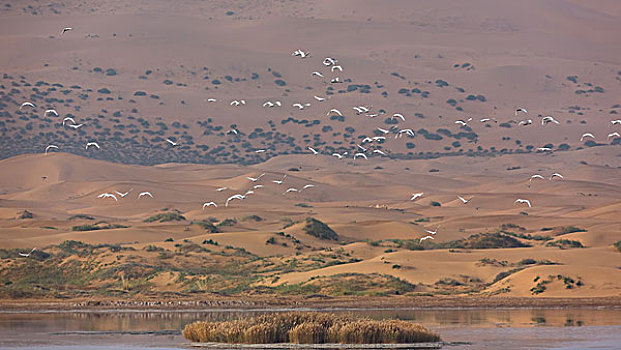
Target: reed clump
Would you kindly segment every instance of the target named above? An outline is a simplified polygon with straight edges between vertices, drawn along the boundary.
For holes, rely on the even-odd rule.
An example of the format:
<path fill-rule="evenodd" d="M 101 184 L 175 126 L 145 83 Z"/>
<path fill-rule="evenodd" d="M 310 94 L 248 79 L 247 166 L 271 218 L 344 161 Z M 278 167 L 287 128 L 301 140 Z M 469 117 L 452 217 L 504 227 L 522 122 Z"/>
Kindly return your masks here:
<path fill-rule="evenodd" d="M 303 344 L 325 344 L 330 343 L 359 344 L 404 343 L 435 342 L 440 340 L 439 336 L 420 325 L 400 320 L 380 320 L 358 319 L 333 314 L 306 312 L 283 313 L 267 314 L 252 318 L 220 322 L 209 322 L 199 321 L 186 325 L 183 331 L 184 337 L 193 342 L 239 343 L 252 344 L 292 343 Z"/>

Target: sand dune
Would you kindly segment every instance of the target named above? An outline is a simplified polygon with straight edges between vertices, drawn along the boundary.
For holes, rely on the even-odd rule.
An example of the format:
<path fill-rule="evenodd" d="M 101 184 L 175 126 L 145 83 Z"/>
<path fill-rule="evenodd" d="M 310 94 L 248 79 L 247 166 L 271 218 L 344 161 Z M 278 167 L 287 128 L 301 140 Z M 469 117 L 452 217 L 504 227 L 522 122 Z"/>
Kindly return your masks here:
<path fill-rule="evenodd" d="M 12 279 L 0 291 L 6 297 L 36 295 L 46 289 L 20 282 L 28 261 L 17 259 L 13 250 L 34 247 L 51 254 L 60 267 L 75 264 L 93 273 L 67 282 L 90 280 L 78 290 L 149 291 L 236 293 L 332 293 L 334 285 L 362 288 L 347 293 L 390 293 L 397 278 L 414 286 L 406 293 L 467 294 L 542 297 L 620 296 L 619 253 L 613 245 L 621 239 L 621 175 L 620 138 L 606 136 L 621 129 L 610 120 L 619 119 L 621 6 L 614 0 L 496 1 L 321 0 L 286 2 L 232 0 L 173 2 L 163 0 L 59 2 L 44 0 L 26 4 L 7 4 L 0 11 L 0 133 L 0 279 Z M 452 248 L 418 250 L 417 241 L 437 229 L 433 244 L 448 244 L 478 234 L 497 234 L 531 247 L 479 249 Z M 309 217 L 325 223 L 339 235 L 336 240 L 307 233 Z M 344 71 L 333 71 L 322 63 L 325 57 L 336 58 Z M 75 130 L 61 123 L 66 115 L 85 125 Z M 290 55 L 297 48 L 311 53 L 305 60 Z M 541 117 L 551 115 L 560 122 L 542 125 Z M 263 108 L 264 101 L 281 101 L 282 107 Z M 369 113 L 355 114 L 354 105 L 370 107 Z M 58 110 L 59 118 L 43 115 L 48 107 Z M 369 159 L 352 158 L 365 147 Z M 595 140 L 579 140 L 586 131 L 595 134 Z M 103 192 L 118 195 L 118 200 L 97 197 Z M 532 208 L 514 202 L 519 198 L 531 200 Z M 553 172 L 563 173 L 564 179 L 548 180 Z M 84 149 L 95 140 L 102 149 Z M 224 204 L 237 193 L 247 197 Z M 29 294 L 11 289 L 25 284 Z M 342 118 L 330 114 L 333 107 L 342 111 Z M 454 121 L 474 119 L 462 128 Z M 70 25 L 75 29 L 61 35 L 60 29 Z M 19 109 L 28 100 L 38 106 Z M 145 190 L 155 198 L 137 198 Z M 219 206 L 203 208 L 203 203 L 213 201 Z M 232 107 L 232 100 L 243 100 L 247 103 Z M 43 154 L 50 143 L 60 147 Z M 528 108 L 528 113 L 515 114 L 517 108 Z M 405 120 L 390 118 L 395 113 L 403 114 Z M 457 196 L 473 199 L 464 205 Z M 529 181 L 534 173 L 546 178 Z M 310 103 L 302 110 L 292 105 Z M 418 191 L 423 198 L 409 200 Z M 533 125 L 518 124 L 530 118 Z M 248 180 L 265 173 L 259 181 Z"/>

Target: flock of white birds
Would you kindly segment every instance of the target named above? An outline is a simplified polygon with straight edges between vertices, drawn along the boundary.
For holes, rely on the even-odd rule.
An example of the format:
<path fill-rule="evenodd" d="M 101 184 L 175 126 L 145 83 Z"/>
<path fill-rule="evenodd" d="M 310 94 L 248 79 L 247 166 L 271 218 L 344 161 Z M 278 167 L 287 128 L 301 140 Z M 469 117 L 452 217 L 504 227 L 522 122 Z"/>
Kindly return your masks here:
<path fill-rule="evenodd" d="M 414 131 L 410 128 L 393 127 L 388 130 L 377 126 L 376 130 L 383 136 L 366 137 L 357 146 L 357 152 L 352 152 L 353 160 L 362 159 L 368 160 L 367 154 L 371 155 L 388 156 L 386 152 L 380 149 L 372 149 L 368 145 L 379 142 L 385 142 L 388 134 L 394 134 L 395 139 L 401 138 L 404 134 L 414 138 Z M 376 113 L 372 112 L 373 106 L 360 105 L 351 107 L 357 116 L 364 116 L 372 118 L 385 114 L 383 110 Z M 224 206 L 228 207 L 232 200 L 245 200 L 257 190 L 264 187 L 262 184 L 256 184 L 252 190 L 232 195 L 226 199 Z M 338 60 L 332 57 L 326 57 L 322 62 L 324 68 L 329 68 L 329 73 L 344 72 L 343 65 L 337 64 Z M 531 126 L 534 120 L 526 118 L 529 112 L 526 108 L 520 107 L 515 109 L 514 116 L 524 115 L 526 119 L 517 121 L 510 120 L 520 126 Z M 110 198 L 117 202 L 134 189 L 127 192 L 103 193 L 96 197 L 101 199 Z M 72 129 L 77 130 L 85 125 L 85 123 L 78 124 L 73 117 L 63 117 L 62 125 Z M 542 127 L 553 124 L 560 125 L 559 121 L 550 115 L 546 116 L 539 115 Z M 284 106 L 280 100 L 268 100 L 261 105 L 265 108 L 278 108 Z M 299 49 L 293 51 L 292 56 L 302 59 L 307 59 L 311 57 L 310 52 Z M 299 192 L 314 187 L 311 183 L 299 189 L 291 187 L 284 191 L 283 195 L 294 192 Z M 296 102 L 290 106 L 302 110 L 311 106 L 311 102 Z M 230 101 L 229 105 L 235 107 L 241 107 L 246 105 L 246 99 L 238 99 Z M 474 118 L 470 118 L 457 120 L 453 123 L 465 128 Z M 339 109 L 331 108 L 325 116 L 345 116 Z M 407 121 L 403 113 L 394 113 L 390 118 L 402 122 Z M 515 204 L 523 204 L 532 207 L 532 203 L 529 199 L 519 198 L 514 201 Z M 93 148 L 102 149 L 96 141 L 90 141 L 85 145 L 85 149 Z M 498 123 L 497 118 L 479 118 L 479 123 Z M 343 153 L 333 153 L 330 155 L 342 160 L 350 155 L 348 151 Z M 329 79 L 329 84 L 338 84 L 344 82 L 338 75 Z M 587 138 L 596 139 L 593 133 L 586 132 L 579 137 L 581 142 Z M 54 109 L 47 109 L 44 113 L 45 117 L 52 115 L 59 117 L 59 113 Z M 28 101 L 21 103 L 20 110 L 27 107 L 32 108 L 37 107 L 34 103 Z M 412 193 L 411 201 L 415 201 L 423 197 L 424 192 Z M 314 95 L 313 99 L 321 103 L 328 101 L 331 98 Z M 437 234 L 437 231 L 427 231 L 430 235 L 420 238 L 421 242 L 428 239 L 434 239 L 433 235 Z M 473 200 L 473 196 L 466 200 L 462 195 L 457 197 L 465 206 Z M 211 207 L 218 207 L 217 202 L 211 201 L 203 204 L 203 209 Z M 58 145 L 50 144 L 45 149 L 45 155 L 52 149 L 61 150 Z M 168 138 L 165 140 L 172 148 L 177 146 L 181 143 Z M 306 148 L 314 155 L 322 155 L 321 151 L 310 146 Z M 536 152 L 553 152 L 550 147 L 536 147 Z M 310 76 L 324 78 L 326 74 L 319 71 L 313 71 Z M 154 198 L 149 191 L 139 193 L 138 198 L 148 197 Z M 560 173 L 553 173 L 548 180 L 564 178 Z M 541 174 L 535 174 L 530 177 L 529 182 L 535 179 L 545 179 Z M 617 131 L 609 133 L 607 139 L 621 136 Z M 253 184 L 266 174 L 261 174 L 257 178 L 247 177 Z M 271 180 L 278 185 L 282 185 L 285 180 L 286 175 L 280 180 Z M 238 135 L 239 131 L 231 128 L 226 134 Z M 209 103 L 216 103 L 218 99 L 212 97 L 205 99 Z M 61 35 L 74 29 L 70 27 L 61 29 Z M 621 120 L 611 120 L 611 125 L 621 125 Z M 220 192 L 229 189 L 222 186 L 215 191 Z M 255 153 L 264 153 L 266 149 L 256 149 Z M 19 253 L 27 258 L 31 253 L 27 255 Z"/>

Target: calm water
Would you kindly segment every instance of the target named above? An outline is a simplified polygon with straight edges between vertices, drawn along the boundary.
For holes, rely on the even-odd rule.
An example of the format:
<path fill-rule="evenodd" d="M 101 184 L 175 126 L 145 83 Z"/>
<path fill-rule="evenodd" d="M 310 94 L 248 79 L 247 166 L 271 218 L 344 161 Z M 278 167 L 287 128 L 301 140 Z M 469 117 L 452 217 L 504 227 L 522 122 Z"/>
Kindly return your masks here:
<path fill-rule="evenodd" d="M 418 322 L 440 333 L 445 341 L 469 343 L 457 345 L 447 345 L 444 349 L 621 349 L 621 310 L 585 309 L 553 309 L 547 310 L 533 309 L 470 310 L 391 310 L 337 311 L 341 313 L 377 319 L 398 319 Z M 187 343 L 179 332 L 186 324 L 198 320 L 225 320 L 256 315 L 262 312 L 234 312 L 74 312 L 52 313 L 0 313 L 0 348 L 39 349 L 139 349 L 143 348 L 160 349 L 187 349 Z"/>

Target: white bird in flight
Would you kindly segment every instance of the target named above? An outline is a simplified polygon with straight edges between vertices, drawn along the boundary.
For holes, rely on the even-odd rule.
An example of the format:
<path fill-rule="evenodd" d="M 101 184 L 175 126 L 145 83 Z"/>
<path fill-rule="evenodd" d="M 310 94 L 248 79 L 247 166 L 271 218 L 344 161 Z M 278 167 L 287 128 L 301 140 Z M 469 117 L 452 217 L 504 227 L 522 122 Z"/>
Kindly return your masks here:
<path fill-rule="evenodd" d="M 172 147 L 174 147 L 178 145 L 179 145 L 180 142 L 175 142 L 171 140 L 168 137 L 165 141 L 171 144 Z"/>
<path fill-rule="evenodd" d="M 319 152 L 313 148 L 309 146 L 306 148 L 308 149 L 315 155 L 319 154 Z"/>
<path fill-rule="evenodd" d="M 377 130 L 383 133 L 384 135 L 389 133 L 389 130 L 384 129 L 379 127 L 377 127 Z"/>
<path fill-rule="evenodd" d="M 227 134 L 233 134 L 238 135 L 238 131 L 236 129 L 232 129 L 228 131 Z"/>
<path fill-rule="evenodd" d="M 57 118 L 59 115 L 55 109 L 49 109 L 44 112 L 44 117 L 47 117 L 48 114 L 54 114 Z"/>
<path fill-rule="evenodd" d="M 344 157 L 347 153 L 346 151 L 344 154 L 340 154 L 335 152 L 335 153 L 332 154 L 332 156 L 337 157 L 339 159 L 343 159 Z"/>
<path fill-rule="evenodd" d="M 339 77 L 336 77 L 334 78 L 329 82 L 333 84 L 342 83 L 342 82 Z"/>
<path fill-rule="evenodd" d="M 82 124 L 78 124 L 68 125 L 68 126 L 76 130 L 84 125 L 84 123 L 80 123 Z"/>
<path fill-rule="evenodd" d="M 530 125 L 532 124 L 532 120 L 531 119 L 527 119 L 527 120 L 520 121 L 518 124 L 518 125 L 522 125 L 525 126 Z"/>
<path fill-rule="evenodd" d="M 62 125 L 65 126 L 66 122 L 69 121 L 70 121 L 75 124 L 76 123 L 75 120 L 71 117 L 65 117 L 63 120 Z"/>
<path fill-rule="evenodd" d="M 51 144 L 52 145 L 48 145 L 45 150 L 45 154 L 48 154 L 49 149 L 53 148 L 58 149 L 59 149 L 59 147 L 55 145 Z"/>
<path fill-rule="evenodd" d="M 516 199 L 514 203 L 516 203 L 527 204 L 529 208 L 532 207 L 531 203 L 530 201 L 526 199 L 522 199 L 518 198 L 519 199 Z"/>
<path fill-rule="evenodd" d="M 118 202 L 118 199 L 114 194 L 108 193 L 104 193 L 100 194 L 97 198 L 111 198 L 116 199 L 114 200 Z"/>
<path fill-rule="evenodd" d="M 253 188 L 254 189 L 263 188 L 264 186 L 260 184 L 256 184 L 258 185 L 254 185 Z"/>
<path fill-rule="evenodd" d="M 338 70 L 342 72 L 343 70 L 343 68 L 339 65 L 334 65 L 331 67 L 331 71 L 334 72 L 336 70 Z"/>
<path fill-rule="evenodd" d="M 73 28 L 71 27 L 66 27 L 62 29 L 60 34 L 62 35 L 66 32 L 73 30 Z"/>
<path fill-rule="evenodd" d="M 594 139 L 595 139 L 595 136 L 591 133 L 585 133 L 581 136 L 580 141 L 582 142 L 586 137 L 590 137 Z"/>
<path fill-rule="evenodd" d="M 467 126 L 467 123 L 471 121 L 472 121 L 473 117 L 469 118 L 465 121 L 460 119 L 460 120 L 455 121 L 455 124 L 459 124 L 463 126 Z"/>
<path fill-rule="evenodd" d="M 36 249 L 36 247 L 32 249 L 29 253 L 25 253 L 19 252 L 19 256 L 28 258 Z"/>
<path fill-rule="evenodd" d="M 470 202 L 473 198 L 473 196 L 466 200 L 466 199 L 460 196 L 457 196 L 459 200 L 460 199 L 463 203 L 464 204 L 466 204 Z"/>
<path fill-rule="evenodd" d="M 328 116 L 332 114 L 336 114 L 340 116 L 344 116 L 343 115 L 338 109 L 331 109 L 327 114 Z"/>
<path fill-rule="evenodd" d="M 379 154 L 383 156 L 387 156 L 388 155 L 384 152 L 380 150 L 376 149 L 372 151 L 374 152 L 372 153 L 376 153 Z"/>
<path fill-rule="evenodd" d="M 322 74 L 319 72 L 315 71 L 310 74 L 313 76 L 323 77 L 322 78 L 324 77 L 323 74 Z"/>
<path fill-rule="evenodd" d="M 538 147 L 536 150 L 539 152 L 550 152 L 553 150 L 549 147 Z"/>
<path fill-rule="evenodd" d="M 150 192 L 146 191 L 147 192 L 141 192 L 138 196 L 138 198 L 140 198 L 144 196 L 148 196 L 152 198 L 153 198 L 153 196 Z"/>
<path fill-rule="evenodd" d="M 310 57 L 310 52 L 305 52 L 302 50 L 298 49 L 292 53 L 292 56 L 297 56 L 303 59 L 309 57 Z"/>
<path fill-rule="evenodd" d="M 515 111 L 515 115 L 517 116 L 520 112 L 527 114 L 529 112 L 524 108 L 517 108 Z"/>
<path fill-rule="evenodd" d="M 203 204 L 203 210 L 207 207 L 212 206 L 217 207 L 217 204 L 215 202 L 211 201 L 212 202 L 207 202 Z"/>
<path fill-rule="evenodd" d="M 23 103 L 22 103 L 19 109 L 21 110 L 24 107 L 28 107 L 35 108 L 36 106 L 31 102 L 25 102 Z"/>
<path fill-rule="evenodd" d="M 424 230 L 428 233 L 434 235 L 436 235 L 440 226 L 439 224 L 438 226 L 437 226 L 435 231 L 428 230 Z"/>
<path fill-rule="evenodd" d="M 556 124 L 559 125 L 560 123 L 555 119 L 551 116 L 547 116 L 543 118 L 542 119 L 542 125 L 545 125 L 551 122 Z"/>
<path fill-rule="evenodd" d="M 543 180 L 545 178 L 541 175 L 539 174 L 535 174 L 531 176 L 529 180 L 529 182 L 533 180 L 534 179 L 538 178 Z"/>
<path fill-rule="evenodd" d="M 621 137 L 621 136 L 618 132 L 614 132 L 609 134 L 608 133 L 608 138 L 615 137 Z"/>
<path fill-rule="evenodd" d="M 253 182 L 254 182 L 258 181 L 261 177 L 265 175 L 265 173 L 262 173 L 262 174 L 255 178 L 249 177 L 247 177 L 247 179 Z"/>
<path fill-rule="evenodd" d="M 403 121 L 405 121 L 405 119 L 403 115 L 399 113 L 396 113 L 392 115 L 391 119 L 398 118 L 399 118 Z"/>
<path fill-rule="evenodd" d="M 489 121 L 493 121 L 495 123 L 499 122 L 494 118 L 482 118 L 481 120 L 480 118 L 480 122 L 484 123 Z"/>
<path fill-rule="evenodd" d="M 326 100 L 326 98 L 314 95 L 314 99 L 320 102 L 322 102 Z"/>
<path fill-rule="evenodd" d="M 554 173 L 550 176 L 549 180 L 551 180 L 555 177 L 557 177 L 561 179 L 564 179 L 563 175 L 562 175 L 559 173 Z"/>
<path fill-rule="evenodd" d="M 221 187 L 215 190 L 218 192 L 220 192 L 225 190 L 229 188 L 227 187 Z"/>
<path fill-rule="evenodd" d="M 426 236 L 419 239 L 421 240 L 418 242 L 426 241 L 424 240 L 430 239 L 434 240 L 434 237 L 432 236 Z"/>
<path fill-rule="evenodd" d="M 290 192 L 299 192 L 298 189 L 294 188 L 290 188 L 286 190 L 283 194 L 284 195 Z"/>
<path fill-rule="evenodd" d="M 128 191 L 124 193 L 123 193 L 116 191 L 114 192 L 117 194 L 122 198 L 123 198 L 129 194 L 133 189 L 133 188 Z"/>
<path fill-rule="evenodd" d="M 364 106 L 359 106 L 355 107 L 352 107 L 357 113 L 358 114 L 366 113 L 370 111 L 370 109 Z"/>
<path fill-rule="evenodd" d="M 292 107 L 297 107 L 298 109 L 303 110 L 307 107 L 310 107 L 310 103 L 304 103 L 306 104 L 299 103 L 296 103 L 292 104 Z"/>
<path fill-rule="evenodd" d="M 100 149 L 100 146 L 95 142 L 88 142 L 85 147 L 86 151 L 91 146 L 97 147 L 95 148 Z"/>
<path fill-rule="evenodd" d="M 621 124 L 621 119 L 616 119 L 618 120 L 612 120 L 610 121 L 612 125 L 614 125 Z"/>
<path fill-rule="evenodd" d="M 240 194 L 236 194 L 228 198 L 225 204 L 225 207 L 228 207 L 230 201 L 234 200 L 235 199 L 242 200 L 246 198 L 246 197 Z"/>
<path fill-rule="evenodd" d="M 368 159 L 366 155 L 363 153 L 358 152 L 360 153 L 355 153 L 354 157 L 353 158 L 354 160 L 358 158 L 359 157 L 363 157 L 364 159 Z"/>
<path fill-rule="evenodd" d="M 205 100 L 209 103 L 214 103 L 218 100 L 215 98 L 207 98 L 207 100 Z"/>
<path fill-rule="evenodd" d="M 272 180 L 272 182 L 277 184 L 280 185 L 282 184 L 287 176 L 287 174 L 285 174 L 281 180 Z"/>
<path fill-rule="evenodd" d="M 329 57 L 326 57 L 323 62 L 324 65 L 328 66 L 336 64 L 338 61 L 333 58 Z"/>
<path fill-rule="evenodd" d="M 404 133 L 408 134 L 409 136 L 414 137 L 415 135 L 414 131 L 413 130 L 408 128 L 409 129 L 402 129 L 398 131 L 398 135 L 400 136 Z"/>
<path fill-rule="evenodd" d="M 316 187 L 312 184 L 308 184 L 304 186 L 303 187 L 300 191 L 302 191 L 302 190 L 314 187 Z"/>
<path fill-rule="evenodd" d="M 413 201 L 417 199 L 422 197 L 424 193 L 425 192 L 420 192 L 418 193 L 413 193 L 411 199 L 409 200 Z"/>

